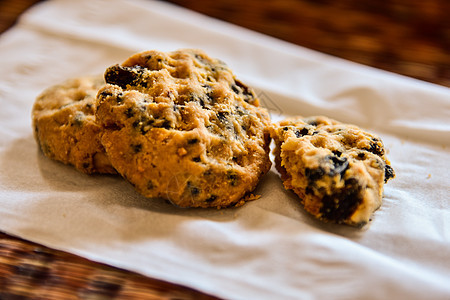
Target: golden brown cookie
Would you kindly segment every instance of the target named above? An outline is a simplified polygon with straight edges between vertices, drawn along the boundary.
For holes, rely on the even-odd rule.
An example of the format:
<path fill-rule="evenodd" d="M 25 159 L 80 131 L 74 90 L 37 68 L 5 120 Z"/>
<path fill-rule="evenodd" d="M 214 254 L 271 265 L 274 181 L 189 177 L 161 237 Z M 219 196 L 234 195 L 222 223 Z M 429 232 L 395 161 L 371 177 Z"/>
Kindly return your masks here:
<path fill-rule="evenodd" d="M 305 209 L 318 219 L 357 226 L 361 226 L 367 223 L 373 212 L 379 208 L 382 202 L 383 184 L 396 175 L 386 157 L 384 147 L 380 138 L 353 125 L 343 124 L 331 119 L 319 116 L 306 118 L 301 117 L 284 120 L 272 126 L 270 132 L 276 146 L 274 150 L 276 168 L 280 173 L 286 189 L 293 190 L 300 198 Z"/>
<path fill-rule="evenodd" d="M 256 187 L 259 180 L 270 168 L 268 127 L 270 123 L 267 111 L 259 106 L 258 100 L 251 89 L 235 78 L 232 72 L 223 62 L 209 57 L 200 50 L 187 49 L 166 53 L 155 51 L 147 51 L 133 55 L 120 65 L 114 65 L 106 70 L 105 78 L 108 85 L 98 92 L 96 117 L 103 128 L 101 141 L 116 170 L 131 183 L 143 196 L 164 198 L 181 207 L 225 207 L 242 203 L 245 195 Z"/>
<path fill-rule="evenodd" d="M 71 79 L 61 84 L 49 88 L 37 97 L 32 110 L 32 118 L 35 137 L 44 154 L 48 157 L 61 162 L 75 166 L 79 170 L 87 174 L 96 173 L 116 173 L 109 161 L 100 142 L 99 135 L 101 128 L 95 121 L 94 108 L 97 91 L 106 84 L 101 76 L 96 77 L 86 77 Z"/>

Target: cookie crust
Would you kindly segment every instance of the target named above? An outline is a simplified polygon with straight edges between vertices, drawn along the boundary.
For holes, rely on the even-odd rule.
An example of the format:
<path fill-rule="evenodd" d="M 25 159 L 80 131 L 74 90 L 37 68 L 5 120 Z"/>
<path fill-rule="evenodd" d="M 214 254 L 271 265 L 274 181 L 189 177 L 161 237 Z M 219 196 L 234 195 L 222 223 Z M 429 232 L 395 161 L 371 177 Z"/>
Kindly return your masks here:
<path fill-rule="evenodd" d="M 362 226 L 368 222 L 373 212 L 381 206 L 382 200 L 384 183 L 396 176 L 386 156 L 384 147 L 380 138 L 353 125 L 345 124 L 323 116 L 305 118 L 301 117 L 288 119 L 272 125 L 270 131 L 275 143 L 274 151 L 276 168 L 280 172 L 285 188 L 293 191 L 298 195 L 305 210 L 320 220 L 346 224 L 356 226 Z"/>
<path fill-rule="evenodd" d="M 270 168 L 268 127 L 270 123 L 267 111 L 259 106 L 258 99 L 252 90 L 237 79 L 229 68 L 219 60 L 211 58 L 201 51 L 192 48 L 171 52 L 147 51 L 133 55 L 120 65 L 112 66 L 105 71 L 105 80 L 109 84 L 98 92 L 96 117 L 103 128 L 101 140 L 114 167 L 125 178 L 144 196 L 152 198 L 163 198 L 180 207 L 224 207 L 241 204 L 245 195 L 254 190 L 259 180 Z"/>

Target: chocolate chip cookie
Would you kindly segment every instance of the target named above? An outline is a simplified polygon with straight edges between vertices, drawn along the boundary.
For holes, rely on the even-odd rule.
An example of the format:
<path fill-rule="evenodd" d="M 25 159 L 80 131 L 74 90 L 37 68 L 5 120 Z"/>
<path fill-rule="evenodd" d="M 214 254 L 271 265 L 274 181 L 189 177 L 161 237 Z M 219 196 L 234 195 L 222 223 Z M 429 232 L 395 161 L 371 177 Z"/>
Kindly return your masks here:
<path fill-rule="evenodd" d="M 43 153 L 50 158 L 74 166 L 79 170 L 87 174 L 96 173 L 116 173 L 110 163 L 100 142 L 99 134 L 101 127 L 97 125 L 94 114 L 95 97 L 98 91 L 105 83 L 101 76 L 95 77 L 86 77 L 71 79 L 59 85 L 54 86 L 47 89 L 37 97 L 32 110 L 32 118 L 35 137 Z"/>
<path fill-rule="evenodd" d="M 172 52 L 147 51 L 133 55 L 123 63 L 111 66 L 105 71 L 105 79 L 108 85 L 101 89 L 97 96 L 97 119 L 102 128 L 101 141 L 114 168 L 144 196 L 154 198 L 163 198 L 180 207 L 226 207 L 240 204 L 247 199 L 245 195 L 254 190 L 260 178 L 270 169 L 268 128 L 270 124 L 268 112 L 259 106 L 259 102 L 253 90 L 237 79 L 228 66 L 220 60 L 211 58 L 200 50 L 185 49 Z"/>
<path fill-rule="evenodd" d="M 295 118 L 284 120 L 271 126 L 270 133 L 275 142 L 274 152 L 276 168 L 280 172 L 285 188 L 294 191 L 299 197 L 306 211 L 321 220 L 357 226 L 362 226 L 368 222 L 373 212 L 379 208 L 382 202 L 383 190 L 384 183 L 396 176 L 386 156 L 384 147 L 380 138 L 355 126 L 341 123 L 328 118 L 319 116 L 306 118 Z"/>

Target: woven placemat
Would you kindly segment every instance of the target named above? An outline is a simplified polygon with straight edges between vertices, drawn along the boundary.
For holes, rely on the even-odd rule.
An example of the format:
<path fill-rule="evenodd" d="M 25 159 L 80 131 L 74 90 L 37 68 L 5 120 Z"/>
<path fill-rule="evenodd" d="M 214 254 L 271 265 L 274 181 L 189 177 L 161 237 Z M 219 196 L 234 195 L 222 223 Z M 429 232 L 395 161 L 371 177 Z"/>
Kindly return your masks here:
<path fill-rule="evenodd" d="M 55 250 L 8 235 L 0 232 L 0 300 L 17 299 L 188 299 L 211 300 L 219 298 L 206 295 L 194 290 L 159 280 L 148 278 L 138 274 L 95 262 L 64 252 Z"/>

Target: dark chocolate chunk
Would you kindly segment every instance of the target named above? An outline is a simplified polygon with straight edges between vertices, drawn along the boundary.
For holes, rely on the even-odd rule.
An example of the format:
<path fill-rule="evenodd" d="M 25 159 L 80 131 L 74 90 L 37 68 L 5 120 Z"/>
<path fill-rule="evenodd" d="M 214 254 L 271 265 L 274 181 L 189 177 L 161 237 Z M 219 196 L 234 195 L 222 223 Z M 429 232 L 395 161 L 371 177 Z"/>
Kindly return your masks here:
<path fill-rule="evenodd" d="M 349 165 L 349 163 L 346 157 L 344 157 L 330 156 L 329 158 L 331 161 L 333 165 L 333 167 L 330 171 L 330 176 L 333 176 L 339 174 L 342 176 L 343 176 L 344 172 L 348 169 Z"/>
<path fill-rule="evenodd" d="M 197 138 L 192 138 L 194 139 L 190 139 L 186 142 L 191 145 L 194 144 L 198 143 L 199 141 L 199 139 Z"/>
<path fill-rule="evenodd" d="M 239 176 L 236 174 L 232 172 L 228 172 L 227 176 L 228 182 L 231 184 L 229 185 L 236 186 L 238 184 Z"/>
<path fill-rule="evenodd" d="M 300 130 L 296 130 L 295 134 L 297 138 L 299 138 L 305 135 L 308 135 L 309 134 L 309 130 L 307 128 L 303 128 Z"/>
<path fill-rule="evenodd" d="M 337 150 L 333 150 L 335 151 L 332 151 L 334 155 L 337 155 L 335 156 L 340 157 L 342 154 L 342 152 Z"/>
<path fill-rule="evenodd" d="M 138 153 L 142 151 L 142 144 L 132 144 L 131 147 L 134 153 Z"/>
<path fill-rule="evenodd" d="M 192 182 L 188 181 L 186 186 L 189 191 L 191 195 L 195 196 L 199 194 L 200 194 L 200 189 L 192 184 Z"/>
<path fill-rule="evenodd" d="M 238 94 L 242 94 L 243 98 L 244 101 L 251 104 L 255 101 L 255 96 L 253 91 L 247 86 L 240 81 L 239 80 L 235 80 L 235 84 L 233 85 L 232 86 L 233 91 L 237 90 L 238 92 Z"/>
<path fill-rule="evenodd" d="M 318 124 L 316 120 L 312 120 L 308 122 L 308 124 L 313 126 L 317 126 Z"/>
<path fill-rule="evenodd" d="M 376 155 L 380 156 L 380 157 L 384 155 L 384 150 L 381 141 L 380 141 L 376 138 L 372 138 L 372 141 L 370 145 L 370 148 L 366 149 L 368 151 Z"/>
<path fill-rule="evenodd" d="M 337 191 L 331 195 L 325 195 L 322 199 L 323 204 L 320 210 L 323 219 L 335 221 L 339 223 L 347 219 L 354 213 L 358 206 L 362 201 L 361 189 L 362 189 L 357 180 L 353 178 L 347 179 L 343 188 Z"/>
<path fill-rule="evenodd" d="M 162 128 L 167 129 L 171 129 L 172 127 L 172 125 L 170 121 L 168 120 L 164 120 L 161 126 Z"/>
<path fill-rule="evenodd" d="M 386 164 L 385 167 L 385 177 L 384 181 L 385 183 L 390 179 L 395 177 L 395 173 L 393 169 L 390 165 Z"/>
<path fill-rule="evenodd" d="M 208 202 L 212 202 L 216 200 L 217 198 L 217 196 L 216 195 L 212 195 L 204 201 Z"/>
<path fill-rule="evenodd" d="M 228 121 L 227 117 L 228 113 L 226 112 L 218 112 L 217 115 L 217 117 L 221 122 L 226 123 Z"/>
<path fill-rule="evenodd" d="M 128 118 L 132 118 L 135 114 L 133 110 L 133 108 L 129 107 L 131 108 L 128 108 L 125 112 L 126 117 Z"/>
<path fill-rule="evenodd" d="M 155 187 L 154 183 L 150 180 L 151 181 L 148 181 L 147 185 L 147 189 L 150 190 L 154 188 L 155 188 Z"/>
<path fill-rule="evenodd" d="M 309 168 L 305 168 L 305 176 L 308 180 L 309 183 L 313 183 L 325 175 L 325 171 L 320 167 L 319 168 L 315 168 L 313 169 Z"/>
<path fill-rule="evenodd" d="M 103 91 L 98 95 L 102 98 L 104 98 L 109 97 L 114 95 L 110 92 L 106 91 Z"/>
<path fill-rule="evenodd" d="M 137 85 L 141 81 L 141 77 L 145 69 L 139 66 L 128 67 L 124 67 L 117 64 L 110 67 L 106 70 L 105 75 L 105 80 L 107 83 L 117 85 L 124 89 L 129 85 Z M 142 81 L 141 84 L 142 86 Z"/>

